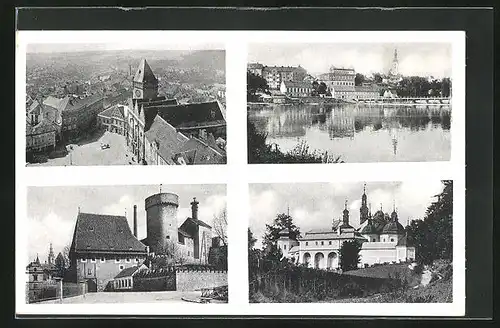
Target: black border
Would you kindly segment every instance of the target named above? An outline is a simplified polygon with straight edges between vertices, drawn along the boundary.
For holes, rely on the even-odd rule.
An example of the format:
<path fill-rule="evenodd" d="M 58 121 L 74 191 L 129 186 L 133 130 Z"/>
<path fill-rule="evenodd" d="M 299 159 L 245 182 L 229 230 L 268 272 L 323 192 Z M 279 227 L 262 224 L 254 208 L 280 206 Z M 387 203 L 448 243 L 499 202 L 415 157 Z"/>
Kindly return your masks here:
<path fill-rule="evenodd" d="M 407 8 L 389 10 L 375 9 L 334 8 L 308 9 L 281 9 L 265 10 L 259 9 L 167 8 L 151 8 L 136 10 L 122 10 L 113 8 L 31 9 L 26 8 L 17 10 L 17 28 L 24 30 L 102 30 L 166 30 L 170 29 L 185 30 L 370 30 L 465 30 L 467 35 L 466 44 L 467 61 L 466 74 L 466 257 L 466 318 L 491 318 L 493 314 L 492 253 L 493 213 L 492 209 L 493 173 L 493 125 L 493 26 L 493 10 L 485 8 L 466 9 L 450 8 Z M 307 317 L 308 318 L 332 318 L 331 316 Z M 242 316 L 227 316 L 235 319 Z M 14 119 L 13 110 L 9 118 Z M 288 317 L 299 320 L 299 316 Z M 279 316 L 266 316 L 273 319 Z M 103 316 L 92 316 L 99 319 Z"/>

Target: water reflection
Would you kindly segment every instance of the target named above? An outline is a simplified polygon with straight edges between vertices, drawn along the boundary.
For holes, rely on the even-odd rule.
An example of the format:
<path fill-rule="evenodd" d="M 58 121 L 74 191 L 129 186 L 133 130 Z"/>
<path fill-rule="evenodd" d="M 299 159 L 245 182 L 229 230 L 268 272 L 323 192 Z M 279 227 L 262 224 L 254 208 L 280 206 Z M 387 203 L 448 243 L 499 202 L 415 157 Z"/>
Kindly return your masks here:
<path fill-rule="evenodd" d="M 283 149 L 291 149 L 300 139 L 305 139 L 312 148 L 331 151 L 341 156 L 348 162 L 399 161 L 416 161 L 449 160 L 450 152 L 449 134 L 451 122 L 451 108 L 447 106 L 405 106 L 397 107 L 345 105 L 329 106 L 306 106 L 274 105 L 258 109 L 250 108 L 249 114 L 258 131 L 268 133 L 268 142 L 275 142 Z"/>

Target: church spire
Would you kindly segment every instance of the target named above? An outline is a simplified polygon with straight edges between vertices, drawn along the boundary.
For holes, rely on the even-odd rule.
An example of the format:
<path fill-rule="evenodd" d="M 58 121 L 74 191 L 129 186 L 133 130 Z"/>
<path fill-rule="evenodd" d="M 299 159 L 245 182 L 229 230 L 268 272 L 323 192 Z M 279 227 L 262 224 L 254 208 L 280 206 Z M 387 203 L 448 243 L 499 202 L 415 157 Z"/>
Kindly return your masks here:
<path fill-rule="evenodd" d="M 48 264 L 55 264 L 55 255 L 54 255 L 52 243 L 50 243 L 48 258 Z"/>
<path fill-rule="evenodd" d="M 343 224 L 345 225 L 349 225 L 349 210 L 347 209 L 347 205 L 348 201 L 346 198 L 345 203 L 345 207 L 343 211 Z"/>

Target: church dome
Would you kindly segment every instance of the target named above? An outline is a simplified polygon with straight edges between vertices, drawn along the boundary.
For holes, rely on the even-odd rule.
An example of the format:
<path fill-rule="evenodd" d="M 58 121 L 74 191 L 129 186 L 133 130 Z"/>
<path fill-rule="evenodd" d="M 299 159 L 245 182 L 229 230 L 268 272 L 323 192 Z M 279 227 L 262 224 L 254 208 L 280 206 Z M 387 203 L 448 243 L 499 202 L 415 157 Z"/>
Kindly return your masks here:
<path fill-rule="evenodd" d="M 393 221 L 388 223 L 383 227 L 382 233 L 391 234 L 404 234 L 405 232 L 405 230 L 403 226 L 397 221 Z"/>
<path fill-rule="evenodd" d="M 369 220 L 367 225 L 361 230 L 361 234 L 366 234 L 364 235 L 373 234 L 377 234 L 377 232 L 371 221 L 372 220 Z"/>

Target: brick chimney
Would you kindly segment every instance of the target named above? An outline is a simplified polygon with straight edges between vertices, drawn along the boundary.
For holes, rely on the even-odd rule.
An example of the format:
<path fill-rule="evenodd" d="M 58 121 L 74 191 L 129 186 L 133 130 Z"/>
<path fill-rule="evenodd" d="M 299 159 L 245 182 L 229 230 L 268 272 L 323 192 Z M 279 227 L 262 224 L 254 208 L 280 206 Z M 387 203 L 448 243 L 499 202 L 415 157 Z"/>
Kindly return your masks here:
<path fill-rule="evenodd" d="M 198 206 L 199 202 L 196 199 L 196 197 L 194 197 L 192 203 L 191 201 L 192 217 L 194 219 L 198 219 Z"/>
<path fill-rule="evenodd" d="M 134 205 L 133 210 L 133 233 L 136 238 L 138 237 L 137 230 L 137 205 Z"/>

